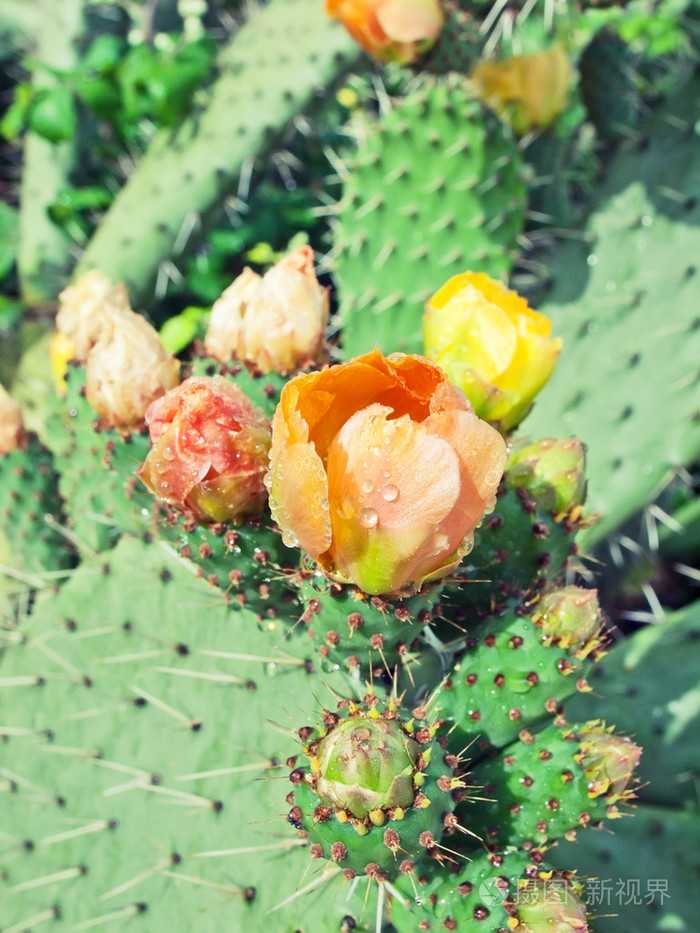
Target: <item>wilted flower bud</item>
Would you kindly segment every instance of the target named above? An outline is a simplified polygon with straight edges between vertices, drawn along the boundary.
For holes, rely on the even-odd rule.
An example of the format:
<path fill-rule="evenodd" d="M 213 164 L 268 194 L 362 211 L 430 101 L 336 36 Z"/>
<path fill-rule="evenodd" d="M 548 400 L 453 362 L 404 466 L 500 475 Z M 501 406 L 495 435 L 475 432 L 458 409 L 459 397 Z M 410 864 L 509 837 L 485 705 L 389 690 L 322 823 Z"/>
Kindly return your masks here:
<path fill-rule="evenodd" d="M 56 327 L 58 332 L 70 340 L 72 347 L 71 358 L 85 363 L 90 350 L 97 342 L 104 320 L 104 310 L 107 308 L 118 311 L 131 310 L 127 293 L 123 283 L 113 286 L 107 277 L 98 270 L 91 270 L 80 277 L 75 284 L 68 286 L 59 294 L 59 309 L 56 319 Z"/>
<path fill-rule="evenodd" d="M 107 309 L 103 313 L 103 321 L 98 340 L 88 354 L 86 370 L 86 396 L 90 404 L 102 419 L 112 427 L 137 427 L 143 423 L 147 408 L 154 400 L 176 385 L 179 378 L 179 362 L 165 351 L 154 328 L 142 317 L 129 309 Z"/>
<path fill-rule="evenodd" d="M 376 60 L 382 62 L 396 61 L 404 64 L 412 62 L 429 50 L 439 35 L 444 23 L 444 15 L 439 0 L 327 0 L 326 7 L 328 14 L 341 22 L 355 40 Z"/>
<path fill-rule="evenodd" d="M 542 631 L 545 637 L 564 649 L 579 649 L 586 645 L 589 641 L 601 628 L 598 599 L 596 590 L 570 585 L 558 589 L 544 595 L 537 604 L 532 617 L 534 622 Z"/>
<path fill-rule="evenodd" d="M 629 789 L 633 774 L 641 756 L 642 749 L 625 736 L 613 734 L 613 727 L 606 727 L 598 721 L 589 723 L 578 735 L 581 750 L 576 757 L 584 771 L 589 782 L 588 793 L 591 798 L 605 794 L 608 799 L 630 796 Z"/>
<path fill-rule="evenodd" d="M 213 306 L 205 343 L 206 351 L 222 362 L 228 362 L 233 357 L 251 362 L 264 373 L 272 371 L 286 373 L 294 371 L 313 361 L 320 348 L 327 323 L 329 306 L 328 289 L 319 285 L 314 271 L 313 250 L 306 245 L 292 251 L 261 277 L 248 267 L 226 290 Z"/>
<path fill-rule="evenodd" d="M 586 492 L 585 463 L 585 446 L 577 437 L 563 439 L 545 439 L 514 449 L 509 456 L 505 480 L 510 488 L 524 488 L 534 497 L 541 508 L 554 513 L 565 513 L 584 503 Z"/>
<path fill-rule="evenodd" d="M 0 455 L 4 455 L 16 449 L 26 449 L 28 437 L 25 430 L 21 406 L 7 392 L 0 383 Z"/>
<path fill-rule="evenodd" d="M 317 754 L 317 766 L 319 777 L 314 789 L 322 801 L 328 805 L 347 809 L 354 817 L 363 818 L 373 810 L 410 806 L 414 798 L 413 769 L 420 753 L 420 744 L 405 735 L 398 721 L 360 717 L 342 720 L 319 744 Z"/>
<path fill-rule="evenodd" d="M 564 108 L 573 71 L 570 61 L 562 45 L 557 43 L 551 49 L 529 55 L 515 57 L 499 62 L 481 62 L 473 70 L 471 76 L 477 95 L 510 123 L 517 133 L 525 133 L 534 128 L 544 128 L 550 125 Z"/>
<path fill-rule="evenodd" d="M 234 521 L 244 515 L 261 513 L 268 495 L 263 482 L 270 442 L 269 422 L 238 386 L 219 376 L 188 379 L 151 405 L 146 414 L 153 448 L 137 474 L 157 498 L 193 513 L 199 522 Z"/>
<path fill-rule="evenodd" d="M 479 417 L 499 426 L 502 431 L 511 430 L 526 416 L 536 395 L 551 376 L 562 345 L 561 339 L 551 340 L 551 322 L 543 315 L 530 309 L 525 299 L 484 274 L 467 272 L 453 277 L 427 302 L 423 325 L 426 355 L 437 362 L 456 385 L 463 389 Z"/>
<path fill-rule="evenodd" d="M 472 534 L 501 479 L 506 456 L 505 443 L 498 433 L 475 415 L 462 393 L 449 383 L 442 370 L 423 357 L 397 354 L 386 358 L 377 350 L 347 363 L 295 378 L 284 387 L 273 422 L 273 440 L 268 484 L 271 509 L 287 544 L 301 546 L 333 579 L 354 583 L 372 595 L 418 590 L 423 581 L 443 576 L 455 567 L 471 546 Z"/>
<path fill-rule="evenodd" d="M 528 880 L 518 886 L 516 899 L 517 923 L 508 927 L 517 933 L 588 933 L 587 914 L 586 907 L 581 897 L 582 887 L 577 882 L 555 876 Z"/>

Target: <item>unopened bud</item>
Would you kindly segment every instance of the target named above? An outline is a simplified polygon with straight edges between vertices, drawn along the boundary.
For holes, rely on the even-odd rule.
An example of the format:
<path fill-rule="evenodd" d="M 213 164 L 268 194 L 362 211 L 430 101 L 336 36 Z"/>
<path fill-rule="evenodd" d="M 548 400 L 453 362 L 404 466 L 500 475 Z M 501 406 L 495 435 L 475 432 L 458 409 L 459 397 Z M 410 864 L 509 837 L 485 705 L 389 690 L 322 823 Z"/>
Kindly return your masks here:
<path fill-rule="evenodd" d="M 588 926 L 586 918 L 586 908 L 581 898 L 582 887 L 578 883 L 554 876 L 550 878 L 532 879 L 518 889 L 516 901 L 517 905 L 517 924 L 511 928 L 520 933 L 588 933 Z"/>
<path fill-rule="evenodd" d="M 320 742 L 318 750 L 319 777 L 315 791 L 324 803 L 349 810 L 356 818 L 363 818 L 373 811 L 395 807 L 406 807 L 413 803 L 414 795 L 413 772 L 420 753 L 420 746 L 404 733 L 398 721 L 358 717 L 344 720 Z"/>
<path fill-rule="evenodd" d="M 506 469 L 505 482 L 511 488 L 524 488 L 535 498 L 542 509 L 555 513 L 563 513 L 583 504 L 586 492 L 585 463 L 585 447 L 578 437 L 563 439 L 544 439 L 516 449 L 511 453 Z"/>
<path fill-rule="evenodd" d="M 613 734 L 612 727 L 606 727 L 598 721 L 589 724 L 578 736 L 581 750 L 577 758 L 588 779 L 588 793 L 591 798 L 605 794 L 607 798 L 620 798 L 625 796 L 642 753 L 642 749 L 625 736 Z"/>
<path fill-rule="evenodd" d="M 106 309 L 99 337 L 88 355 L 86 371 L 86 394 L 88 401 L 102 419 L 111 427 L 136 427 L 143 424 L 146 411 L 151 403 L 179 382 L 179 362 L 165 351 L 154 328 L 143 317 L 128 309 Z"/>
<path fill-rule="evenodd" d="M 320 349 L 328 318 L 329 301 L 327 289 L 319 285 L 315 275 L 312 248 L 305 246 L 292 251 L 261 277 L 247 267 L 214 304 L 205 341 L 206 351 L 224 363 L 234 357 L 252 363 L 263 372 L 290 373 L 314 361 Z"/>

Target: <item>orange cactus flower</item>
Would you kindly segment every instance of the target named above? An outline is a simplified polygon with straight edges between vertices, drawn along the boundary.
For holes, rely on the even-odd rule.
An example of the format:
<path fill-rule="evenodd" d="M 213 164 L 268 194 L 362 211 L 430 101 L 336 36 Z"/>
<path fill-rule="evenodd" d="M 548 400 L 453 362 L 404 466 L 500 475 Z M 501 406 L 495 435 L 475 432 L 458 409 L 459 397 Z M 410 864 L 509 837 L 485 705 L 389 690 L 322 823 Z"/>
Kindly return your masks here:
<path fill-rule="evenodd" d="M 273 436 L 268 484 L 272 514 L 282 530 L 285 543 L 301 546 L 334 580 L 353 582 L 370 595 L 416 592 L 424 581 L 441 577 L 454 568 L 470 547 L 472 531 L 482 519 L 487 501 L 495 494 L 505 465 L 506 447 L 498 432 L 477 417 L 461 391 L 452 386 L 440 368 L 421 356 L 384 356 L 376 350 L 351 362 L 292 379 L 284 389 L 273 422 Z"/>
<path fill-rule="evenodd" d="M 551 340 L 551 321 L 544 315 L 531 309 L 525 299 L 484 274 L 468 272 L 453 277 L 427 302 L 423 325 L 425 354 L 445 370 L 451 380 L 464 391 L 479 416 L 505 431 L 511 430 L 526 416 L 535 397 L 551 376 L 562 346 L 561 338 Z"/>
<path fill-rule="evenodd" d="M 439 35 L 444 23 L 444 15 L 438 0 L 327 0 L 326 7 L 328 14 L 341 22 L 356 42 L 379 62 L 395 61 L 405 64 L 414 61 L 431 47 Z"/>
<path fill-rule="evenodd" d="M 182 384 L 151 404 L 146 415 L 153 446 L 137 475 L 157 498 L 192 513 L 200 523 L 236 520 L 245 515 L 261 513 L 267 497 L 263 477 L 267 467 L 270 438 L 269 422 L 239 387 L 218 376 L 186 379 Z"/>

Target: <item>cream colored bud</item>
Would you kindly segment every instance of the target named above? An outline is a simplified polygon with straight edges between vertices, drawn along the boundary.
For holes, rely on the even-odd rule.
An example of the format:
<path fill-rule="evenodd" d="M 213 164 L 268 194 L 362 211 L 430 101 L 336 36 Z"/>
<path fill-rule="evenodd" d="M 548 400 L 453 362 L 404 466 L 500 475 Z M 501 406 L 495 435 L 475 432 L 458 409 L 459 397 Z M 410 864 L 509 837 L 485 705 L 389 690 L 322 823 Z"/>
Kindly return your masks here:
<path fill-rule="evenodd" d="M 207 353 L 222 362 L 227 362 L 234 358 L 245 359 L 244 318 L 247 308 L 258 293 L 263 278 L 247 266 L 213 305 L 204 344 Z"/>
<path fill-rule="evenodd" d="M 21 407 L 7 392 L 0 384 L 0 455 L 4 455 L 18 448 L 26 449 L 27 437 L 24 425 Z"/>
<path fill-rule="evenodd" d="M 131 310 L 105 308 L 103 323 L 98 340 L 88 355 L 86 370 L 86 395 L 90 404 L 106 423 L 114 427 L 136 427 L 143 423 L 146 410 L 153 401 L 178 384 L 179 378 L 179 362 L 164 349 L 154 328 L 142 317 Z"/>
<path fill-rule="evenodd" d="M 109 279 L 99 270 L 91 270 L 80 277 L 75 284 L 67 287 L 59 295 L 59 309 L 56 319 L 56 329 L 71 341 L 73 358 L 81 362 L 85 362 L 89 352 L 97 341 L 102 327 L 104 310 L 108 308 L 118 311 L 130 310 L 129 299 L 123 283 L 113 286 Z"/>
<path fill-rule="evenodd" d="M 320 349 L 328 319 L 329 302 L 327 289 L 319 285 L 314 270 L 312 248 L 305 246 L 292 251 L 266 273 L 262 278 L 247 267 L 214 305 L 205 344 L 207 351 L 224 363 L 235 357 L 252 363 L 265 373 L 273 371 L 287 373 L 300 369 L 314 360 Z"/>

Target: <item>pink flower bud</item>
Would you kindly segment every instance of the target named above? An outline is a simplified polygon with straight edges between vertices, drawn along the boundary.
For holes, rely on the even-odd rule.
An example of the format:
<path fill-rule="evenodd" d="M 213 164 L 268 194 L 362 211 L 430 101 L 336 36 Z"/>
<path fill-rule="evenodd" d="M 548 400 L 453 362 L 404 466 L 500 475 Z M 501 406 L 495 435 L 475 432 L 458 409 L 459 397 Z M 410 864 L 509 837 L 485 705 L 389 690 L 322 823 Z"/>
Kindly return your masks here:
<path fill-rule="evenodd" d="M 232 357 L 250 362 L 264 373 L 272 371 L 287 373 L 301 368 L 314 360 L 320 349 L 328 318 L 328 290 L 318 284 L 314 270 L 312 249 L 306 245 L 291 252 L 261 277 L 248 268 L 234 281 L 213 306 L 205 344 L 206 351 L 222 362 L 228 362 Z"/>
<path fill-rule="evenodd" d="M 150 491 L 159 499 L 192 513 L 199 522 L 234 521 L 244 515 L 261 513 L 268 495 L 263 482 L 270 443 L 270 424 L 238 386 L 218 376 L 188 379 L 151 405 L 146 414 L 153 447 L 138 474 Z"/>
<path fill-rule="evenodd" d="M 179 363 L 173 356 L 165 351 L 155 330 L 144 318 L 127 308 L 105 308 L 99 338 L 88 354 L 86 370 L 86 394 L 88 401 L 102 419 L 112 427 L 137 427 L 142 425 L 148 406 L 157 398 L 176 385 L 179 378 Z"/>
<path fill-rule="evenodd" d="M 7 392 L 0 384 L 0 456 L 19 448 L 25 451 L 27 444 L 27 435 L 25 429 L 21 407 Z"/>

